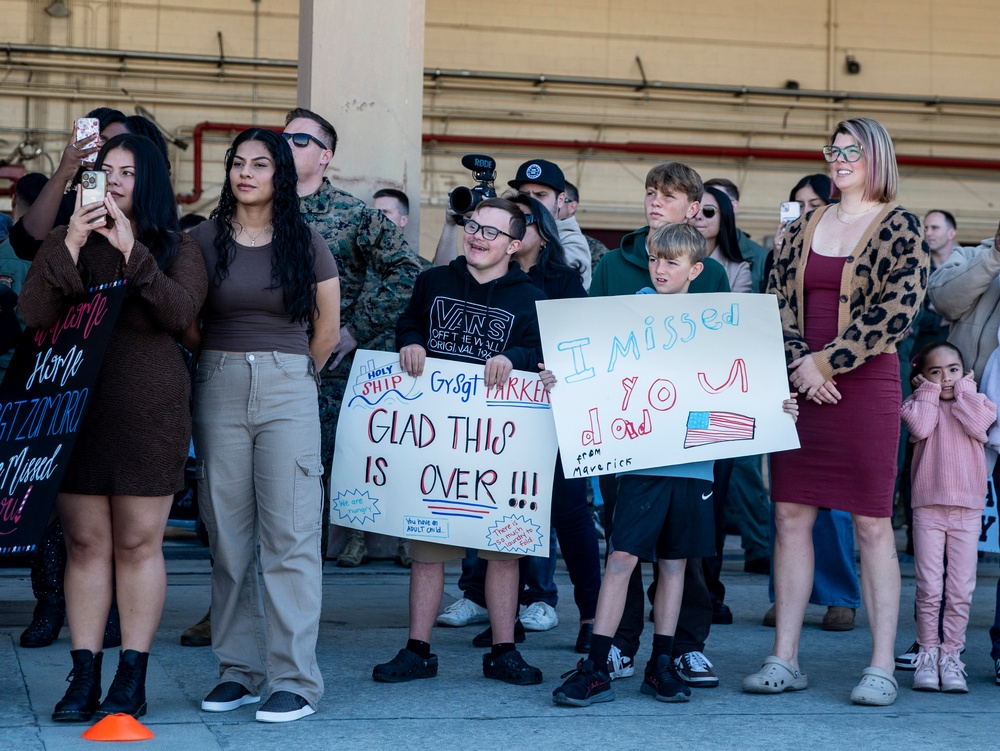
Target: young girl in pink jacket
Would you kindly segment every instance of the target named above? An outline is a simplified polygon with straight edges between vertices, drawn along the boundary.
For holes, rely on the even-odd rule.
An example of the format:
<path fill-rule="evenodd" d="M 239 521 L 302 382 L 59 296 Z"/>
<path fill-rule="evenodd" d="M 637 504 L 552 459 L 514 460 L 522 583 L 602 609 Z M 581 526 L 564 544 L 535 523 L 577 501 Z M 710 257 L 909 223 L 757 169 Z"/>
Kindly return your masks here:
<path fill-rule="evenodd" d="M 962 357 L 957 347 L 939 340 L 924 348 L 913 363 L 914 393 L 902 404 L 901 413 L 915 445 L 912 466 L 913 541 L 915 554 L 917 639 L 919 650 L 913 682 L 914 690 L 964 693 L 968 691 L 964 667 L 958 655 L 964 644 L 976 574 L 981 517 L 986 490 L 985 445 L 988 427 L 997 419 L 997 408 L 985 395 L 978 393 L 972 370 L 965 373 Z M 939 638 L 938 619 L 943 593 L 945 600 L 942 629 L 943 638 Z"/>

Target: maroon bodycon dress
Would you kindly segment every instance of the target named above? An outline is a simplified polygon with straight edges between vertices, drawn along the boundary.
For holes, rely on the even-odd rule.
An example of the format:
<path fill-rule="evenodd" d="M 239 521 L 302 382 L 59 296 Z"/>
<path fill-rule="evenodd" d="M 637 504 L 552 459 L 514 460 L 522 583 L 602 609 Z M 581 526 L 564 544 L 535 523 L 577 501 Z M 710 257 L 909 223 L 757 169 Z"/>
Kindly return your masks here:
<path fill-rule="evenodd" d="M 843 399 L 835 404 L 817 404 L 799 397 L 800 415 L 797 425 L 801 449 L 771 454 L 772 501 L 798 503 L 874 517 L 890 517 L 892 512 L 900 423 L 901 392 L 898 357 L 895 353 L 881 353 L 852 371 L 832 376 Z M 841 279 L 845 258 L 825 256 L 810 250 L 804 281 L 805 329 L 802 336 L 812 352 L 817 352 L 838 336 L 838 312 Z"/>

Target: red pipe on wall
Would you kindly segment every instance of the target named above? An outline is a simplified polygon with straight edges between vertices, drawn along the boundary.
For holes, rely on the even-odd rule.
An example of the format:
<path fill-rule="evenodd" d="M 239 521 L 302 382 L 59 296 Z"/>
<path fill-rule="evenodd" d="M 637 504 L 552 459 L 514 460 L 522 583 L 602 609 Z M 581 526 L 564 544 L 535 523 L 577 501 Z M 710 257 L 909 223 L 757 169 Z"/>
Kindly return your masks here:
<path fill-rule="evenodd" d="M 525 139 L 477 136 L 466 136 L 425 134 L 421 137 L 424 143 L 446 143 L 491 146 L 513 146 L 536 149 L 545 152 L 558 149 L 621 152 L 639 154 L 666 154 L 678 156 L 688 156 L 814 162 L 823 162 L 819 151 L 746 147 L 707 146 L 686 144 L 667 144 L 636 142 L 618 143 L 540 139 Z M 986 160 L 897 154 L 897 164 L 913 166 L 1000 171 L 1000 160 Z"/>
<path fill-rule="evenodd" d="M 687 144 L 667 144 L 638 142 L 616 143 L 589 141 L 578 141 L 436 134 L 423 134 L 422 143 L 462 144 L 472 146 L 510 146 L 538 150 L 545 153 L 555 150 L 619 152 L 623 153 L 742 159 L 753 159 L 807 162 L 823 162 L 818 151 L 751 147 L 708 146 Z M 239 132 L 255 126 L 281 133 L 282 127 L 261 125 L 203 122 L 196 125 L 192 131 L 194 166 L 194 180 L 192 192 L 175 196 L 180 204 L 191 204 L 200 200 L 203 190 L 202 184 L 203 136 L 205 132 Z M 981 170 L 1000 172 L 1000 160 L 989 160 L 897 154 L 897 164 L 908 166 Z"/>

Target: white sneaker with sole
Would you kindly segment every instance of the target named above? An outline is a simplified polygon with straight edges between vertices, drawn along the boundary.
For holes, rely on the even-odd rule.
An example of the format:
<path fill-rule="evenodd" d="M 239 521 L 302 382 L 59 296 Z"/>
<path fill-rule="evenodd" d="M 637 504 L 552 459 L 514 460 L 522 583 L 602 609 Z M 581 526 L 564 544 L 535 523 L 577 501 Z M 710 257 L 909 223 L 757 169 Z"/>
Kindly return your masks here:
<path fill-rule="evenodd" d="M 557 626 L 559 622 L 555 609 L 546 603 L 542 602 L 536 602 L 529 605 L 520 617 L 521 622 L 526 631 L 535 631 L 537 632 L 551 630 Z"/>
<path fill-rule="evenodd" d="M 280 723 L 293 721 L 315 713 L 315 711 L 302 696 L 287 691 L 277 691 L 256 711 L 255 718 L 258 722 L 271 723 Z"/>
<path fill-rule="evenodd" d="M 682 655 L 675 660 L 675 667 L 683 682 L 689 686 L 694 687 L 714 688 L 719 686 L 719 679 L 713 670 L 714 665 L 701 651 L 692 651 Z"/>
<path fill-rule="evenodd" d="M 623 655 L 619 647 L 612 645 L 609 654 L 607 666 L 607 672 L 613 680 L 623 678 L 632 677 L 635 671 L 633 658 Z"/>
<path fill-rule="evenodd" d="M 471 624 L 488 623 L 489 618 L 487 609 L 478 605 L 470 600 L 462 598 L 449 605 L 436 619 L 437 625 L 452 627 L 463 627 Z"/>

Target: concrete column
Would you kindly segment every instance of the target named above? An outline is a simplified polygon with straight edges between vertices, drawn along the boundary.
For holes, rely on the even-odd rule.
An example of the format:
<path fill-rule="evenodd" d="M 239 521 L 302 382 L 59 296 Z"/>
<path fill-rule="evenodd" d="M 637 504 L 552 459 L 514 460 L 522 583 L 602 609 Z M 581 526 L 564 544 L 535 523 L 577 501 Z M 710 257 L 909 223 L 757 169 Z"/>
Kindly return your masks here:
<path fill-rule="evenodd" d="M 300 0 L 298 103 L 326 117 L 338 131 L 339 145 L 326 176 L 338 187 L 368 202 L 376 189 L 390 187 L 404 191 L 410 199 L 411 215 L 405 234 L 413 249 L 419 249 L 419 228 L 425 0 Z"/>

